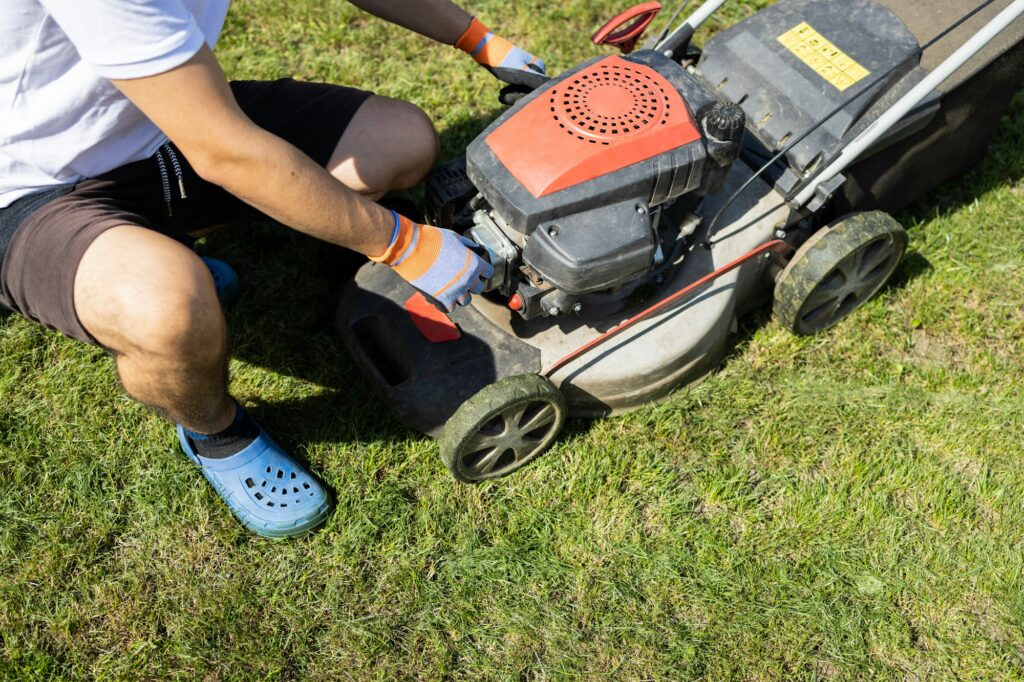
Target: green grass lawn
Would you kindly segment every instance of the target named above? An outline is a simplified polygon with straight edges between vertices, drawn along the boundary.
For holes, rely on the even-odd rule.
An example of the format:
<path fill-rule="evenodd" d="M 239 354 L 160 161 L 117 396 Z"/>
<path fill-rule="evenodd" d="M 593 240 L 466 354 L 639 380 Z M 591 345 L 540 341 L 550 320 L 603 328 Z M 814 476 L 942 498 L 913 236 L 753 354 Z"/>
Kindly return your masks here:
<path fill-rule="evenodd" d="M 269 430 L 306 459 L 337 495 L 337 511 L 322 532 L 301 541 L 271 543 L 245 532 L 177 448 L 171 426 L 122 395 L 112 364 L 103 353 L 9 316 L 0 322 L 0 676 L 16 678 L 642 679 L 745 678 L 1024 679 L 1024 416 L 1024 99 L 1018 97 L 982 167 L 962 181 L 941 188 L 898 217 L 911 231 L 911 254 L 891 287 L 850 320 L 821 337 L 795 339 L 765 316 L 747 321 L 723 369 L 700 385 L 624 417 L 574 424 L 555 450 L 513 478 L 470 488 L 454 482 L 438 460 L 436 443 L 398 425 L 366 386 L 330 326 L 339 288 L 313 242 L 269 225 L 240 228 L 211 238 L 203 248 L 236 263 L 245 283 L 245 298 L 228 312 L 235 348 L 233 391 Z M 463 56 L 368 18 L 342 1 L 239 0 L 229 18 L 219 55 L 232 78 L 298 77 L 354 84 L 418 103 L 434 118 L 452 157 L 498 112 L 495 82 Z M 619 4 L 610 0 L 533 3 L 480 0 L 475 7 L 486 21 L 543 56 L 555 72 L 597 52 L 587 37 Z M 727 23 L 753 8 L 733 2 Z"/>

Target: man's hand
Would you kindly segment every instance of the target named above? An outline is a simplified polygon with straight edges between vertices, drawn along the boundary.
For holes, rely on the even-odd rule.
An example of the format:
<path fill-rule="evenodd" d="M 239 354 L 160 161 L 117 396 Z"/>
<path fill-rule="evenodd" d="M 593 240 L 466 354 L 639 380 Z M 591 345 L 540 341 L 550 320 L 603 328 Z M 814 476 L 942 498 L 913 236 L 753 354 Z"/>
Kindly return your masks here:
<path fill-rule="evenodd" d="M 540 59 L 491 31 L 477 19 L 473 18 L 468 28 L 456 43 L 456 47 L 470 55 L 480 64 L 501 80 L 512 85 L 524 85 L 535 88 L 547 79 L 546 64 Z"/>
<path fill-rule="evenodd" d="M 419 225 L 408 219 L 394 213 L 395 227 L 391 243 L 385 252 L 370 259 L 388 265 L 415 288 L 438 302 L 450 313 L 456 305 L 467 305 L 472 295 L 483 292 L 486 282 L 493 275 L 493 266 L 468 248 L 473 244 L 454 232 L 426 225 Z"/>

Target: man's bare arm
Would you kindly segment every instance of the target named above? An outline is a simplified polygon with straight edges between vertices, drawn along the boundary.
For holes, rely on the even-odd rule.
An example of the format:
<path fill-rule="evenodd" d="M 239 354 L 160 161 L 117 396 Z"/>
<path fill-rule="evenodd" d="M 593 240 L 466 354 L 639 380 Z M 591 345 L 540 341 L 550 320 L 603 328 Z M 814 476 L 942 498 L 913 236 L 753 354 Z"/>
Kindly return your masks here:
<path fill-rule="evenodd" d="M 371 256 L 379 255 L 387 249 L 394 230 L 394 219 L 391 213 L 346 187 L 295 147 L 255 125 L 238 107 L 224 74 L 209 48 L 205 47 L 184 65 L 162 74 L 138 79 L 113 81 L 116 86 L 179 147 L 201 178 L 218 185 L 282 223 L 310 235 Z"/>
<path fill-rule="evenodd" d="M 417 0 L 413 2 L 406 0 L 350 0 L 351 3 L 374 15 L 447 45 L 454 45 L 468 28 L 472 17 L 458 6 L 448 0 Z"/>
<path fill-rule="evenodd" d="M 547 78 L 546 65 L 542 60 L 493 32 L 482 23 L 449 0 L 418 0 L 414 2 L 403 0 L 349 0 L 355 5 L 381 18 L 424 35 L 444 44 L 452 45 L 465 52 L 501 81 L 517 86 L 532 82 L 531 87 L 536 87 L 538 77 Z M 528 72 L 526 79 L 522 72 Z"/>

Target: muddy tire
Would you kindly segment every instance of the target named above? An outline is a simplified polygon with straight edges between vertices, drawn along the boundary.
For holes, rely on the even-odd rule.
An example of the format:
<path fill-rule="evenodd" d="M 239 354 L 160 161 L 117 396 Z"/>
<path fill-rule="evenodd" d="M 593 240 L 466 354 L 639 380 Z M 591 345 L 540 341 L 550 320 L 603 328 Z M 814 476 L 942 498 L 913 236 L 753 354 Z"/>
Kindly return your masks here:
<path fill-rule="evenodd" d="M 564 396 L 548 379 L 533 374 L 508 377 L 486 387 L 464 403 L 448 421 L 440 441 L 441 456 L 447 468 L 458 481 L 470 483 L 506 476 L 516 471 L 546 451 L 556 440 L 566 420 L 567 408 Z"/>
<path fill-rule="evenodd" d="M 797 335 L 810 335 L 830 328 L 858 309 L 874 296 L 891 277 L 906 251 L 908 237 L 902 226 L 890 216 L 879 210 L 851 215 L 819 230 L 798 250 L 776 281 L 774 315 L 782 325 Z"/>

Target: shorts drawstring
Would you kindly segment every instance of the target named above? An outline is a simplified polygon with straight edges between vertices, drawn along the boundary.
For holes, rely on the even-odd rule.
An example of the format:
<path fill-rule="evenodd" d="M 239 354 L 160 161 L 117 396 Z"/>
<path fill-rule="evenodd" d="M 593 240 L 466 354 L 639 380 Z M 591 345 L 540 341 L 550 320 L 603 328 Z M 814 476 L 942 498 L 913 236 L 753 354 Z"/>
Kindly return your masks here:
<path fill-rule="evenodd" d="M 172 202 L 172 196 L 170 186 L 170 180 L 167 166 L 167 162 L 164 157 L 164 153 L 166 153 L 175 174 L 181 199 L 187 198 L 184 182 L 182 168 L 178 158 L 171 144 L 168 142 L 161 146 L 154 155 L 160 172 L 163 191 L 164 199 L 169 217 L 173 217 Z"/>

